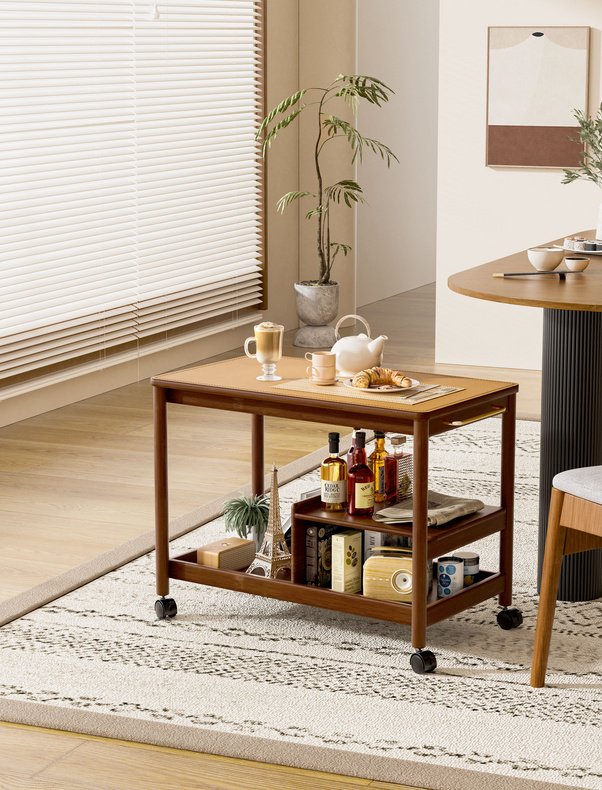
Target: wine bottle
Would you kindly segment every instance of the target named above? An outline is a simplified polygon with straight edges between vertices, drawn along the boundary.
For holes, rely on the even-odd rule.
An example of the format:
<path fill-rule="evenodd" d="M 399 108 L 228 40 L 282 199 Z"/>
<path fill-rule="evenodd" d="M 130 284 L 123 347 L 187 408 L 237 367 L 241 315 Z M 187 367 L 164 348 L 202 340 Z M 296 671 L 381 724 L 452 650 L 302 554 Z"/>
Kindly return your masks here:
<path fill-rule="evenodd" d="M 385 434 L 381 431 L 374 431 L 375 441 L 375 449 L 370 455 L 368 459 L 368 464 L 374 475 L 374 498 L 375 502 L 384 502 L 386 498 L 385 471 L 385 463 L 386 459 L 389 454 L 385 449 Z"/>
<path fill-rule="evenodd" d="M 329 511 L 345 511 L 347 494 L 346 484 L 347 476 L 347 463 L 339 457 L 339 448 L 340 434 L 332 431 L 328 434 L 329 444 L 329 456 L 321 463 L 321 509 Z"/>
<path fill-rule="evenodd" d="M 365 433 L 359 430 L 356 434 L 356 447 L 351 468 L 348 472 L 347 485 L 347 507 L 350 515 L 362 515 L 371 516 L 374 511 L 374 475 L 367 464 L 365 445 Z"/>
<path fill-rule="evenodd" d="M 385 461 L 385 482 L 386 502 L 389 504 L 395 504 L 412 495 L 413 458 L 412 454 L 402 452 L 402 447 L 406 440 L 406 436 L 400 435 L 391 437 L 391 442 L 393 449 L 393 453 L 388 455 Z"/>

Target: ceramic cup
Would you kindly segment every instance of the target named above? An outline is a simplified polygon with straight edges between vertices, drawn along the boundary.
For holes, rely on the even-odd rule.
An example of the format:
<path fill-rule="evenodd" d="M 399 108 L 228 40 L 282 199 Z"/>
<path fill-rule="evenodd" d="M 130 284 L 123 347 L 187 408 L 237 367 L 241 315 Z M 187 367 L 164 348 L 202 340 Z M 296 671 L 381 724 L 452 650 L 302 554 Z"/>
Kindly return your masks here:
<path fill-rule="evenodd" d="M 312 364 L 305 370 L 309 375 L 311 380 L 315 383 L 333 383 L 336 379 L 336 353 L 328 351 L 320 351 L 316 352 L 307 352 L 304 358 Z"/>
<path fill-rule="evenodd" d="M 565 256 L 564 262 L 568 269 L 575 272 L 584 271 L 587 267 L 589 265 L 590 259 L 586 257 L 578 256 Z"/>

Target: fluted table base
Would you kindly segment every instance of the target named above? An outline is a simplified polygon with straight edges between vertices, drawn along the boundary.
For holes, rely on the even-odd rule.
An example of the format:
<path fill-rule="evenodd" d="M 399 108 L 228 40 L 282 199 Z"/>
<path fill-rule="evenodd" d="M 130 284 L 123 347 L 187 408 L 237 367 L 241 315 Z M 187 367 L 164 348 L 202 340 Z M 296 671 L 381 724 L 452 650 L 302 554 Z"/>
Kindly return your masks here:
<path fill-rule="evenodd" d="M 540 583 L 552 481 L 555 474 L 569 469 L 602 464 L 602 313 L 574 310 L 544 309 L 544 333 L 543 340 L 539 534 L 538 587 Z M 569 601 L 591 600 L 602 596 L 602 548 L 564 557 L 558 595 L 558 600 Z"/>

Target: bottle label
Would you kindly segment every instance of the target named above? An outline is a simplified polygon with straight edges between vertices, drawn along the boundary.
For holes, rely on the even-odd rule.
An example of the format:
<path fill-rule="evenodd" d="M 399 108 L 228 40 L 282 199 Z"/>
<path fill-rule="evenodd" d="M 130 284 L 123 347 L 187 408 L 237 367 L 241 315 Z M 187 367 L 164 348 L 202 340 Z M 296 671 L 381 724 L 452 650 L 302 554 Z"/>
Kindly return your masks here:
<path fill-rule="evenodd" d="M 377 475 L 375 483 L 377 492 L 380 493 L 385 493 L 385 468 L 384 464 L 380 465 L 377 471 Z"/>
<path fill-rule="evenodd" d="M 355 508 L 360 509 L 370 508 L 374 506 L 374 481 L 369 482 L 355 483 Z"/>
<path fill-rule="evenodd" d="M 333 481 L 321 480 L 321 501 L 325 503 L 332 504 L 342 503 L 346 502 L 346 480 Z"/>

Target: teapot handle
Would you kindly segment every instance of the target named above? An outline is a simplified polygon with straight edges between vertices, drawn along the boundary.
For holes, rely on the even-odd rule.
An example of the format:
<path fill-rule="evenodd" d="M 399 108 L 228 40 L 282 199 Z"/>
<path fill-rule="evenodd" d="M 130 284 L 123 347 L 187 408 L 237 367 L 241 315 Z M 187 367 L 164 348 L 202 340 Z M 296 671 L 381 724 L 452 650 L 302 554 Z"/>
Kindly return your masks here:
<path fill-rule="evenodd" d="M 335 334 L 337 342 L 340 338 L 338 331 L 339 327 L 343 321 L 349 318 L 357 319 L 363 323 L 366 328 L 368 338 L 370 338 L 371 334 L 370 326 L 365 319 L 358 315 L 351 314 L 342 317 L 337 323 L 335 329 Z"/>

